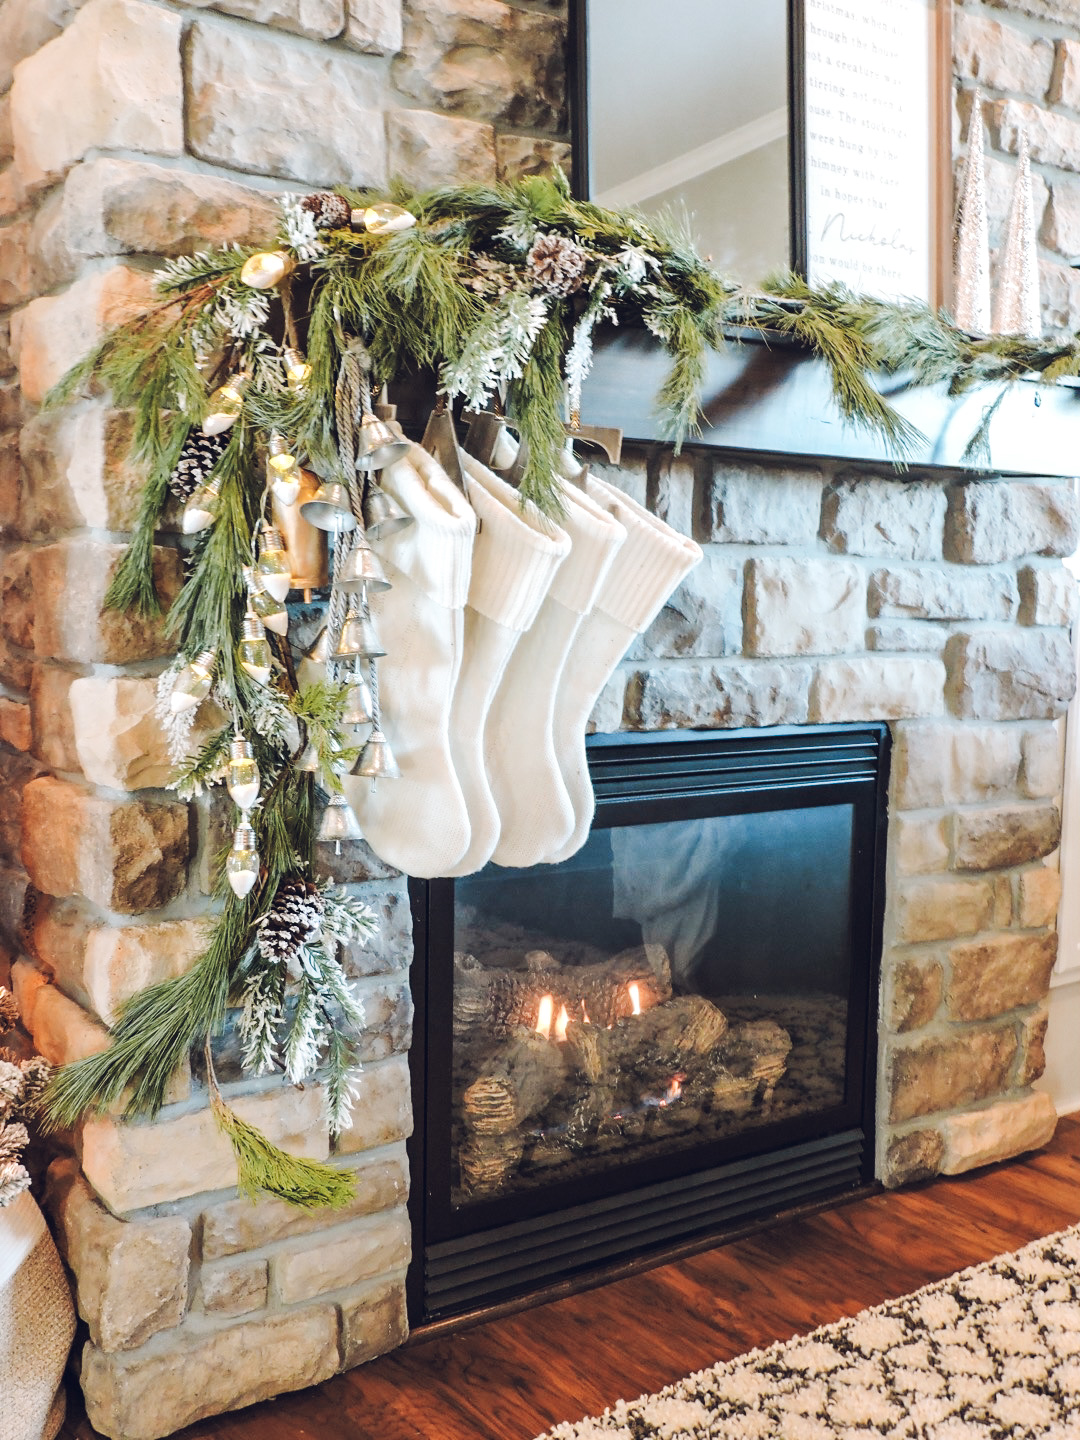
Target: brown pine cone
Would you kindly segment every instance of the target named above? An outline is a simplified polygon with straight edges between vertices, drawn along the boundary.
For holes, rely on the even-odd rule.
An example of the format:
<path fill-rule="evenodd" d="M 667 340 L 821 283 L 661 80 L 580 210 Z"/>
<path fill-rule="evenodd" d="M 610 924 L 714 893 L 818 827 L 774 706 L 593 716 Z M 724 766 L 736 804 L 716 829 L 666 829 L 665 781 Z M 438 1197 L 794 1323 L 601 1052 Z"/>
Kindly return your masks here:
<path fill-rule="evenodd" d="M 331 192 L 315 192 L 304 197 L 301 201 L 301 207 L 312 214 L 317 229 L 333 229 L 348 228 L 352 209 L 348 202 L 338 194 Z"/>

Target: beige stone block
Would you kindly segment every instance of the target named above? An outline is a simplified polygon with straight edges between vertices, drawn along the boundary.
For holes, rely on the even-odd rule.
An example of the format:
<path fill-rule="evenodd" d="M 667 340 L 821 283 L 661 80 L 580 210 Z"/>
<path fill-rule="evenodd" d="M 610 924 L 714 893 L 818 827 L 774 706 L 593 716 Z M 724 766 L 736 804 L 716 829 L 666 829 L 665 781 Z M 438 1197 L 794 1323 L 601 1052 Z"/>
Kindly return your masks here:
<path fill-rule="evenodd" d="M 27 492 L 21 512 L 21 525 L 28 536 L 50 538 L 58 531 L 86 528 L 133 530 L 146 480 L 145 471 L 128 458 L 133 429 L 130 417 L 96 400 L 33 416 L 22 429 L 20 440 L 21 458 L 27 474 Z"/>
<path fill-rule="evenodd" d="M 348 1369 L 387 1353 L 403 1344 L 409 1335 L 404 1280 L 398 1278 L 366 1289 L 361 1294 L 341 1304 L 343 1369 Z"/>
<path fill-rule="evenodd" d="M 331 1305 L 318 1305 L 271 1317 L 254 1319 L 202 1334 L 188 1333 L 176 1346 L 128 1355 L 107 1355 L 90 1343 L 83 1352 L 81 1380 L 91 1425 L 130 1440 L 158 1440 L 206 1417 L 320 1383 L 334 1375 L 339 1367 L 337 1310 Z"/>
<path fill-rule="evenodd" d="M 890 1091 L 889 1122 L 899 1124 L 917 1117 L 968 1105 L 1002 1092 L 1006 1087 L 1019 1042 L 1012 1025 L 923 1040 L 902 1046 L 894 1045 L 889 1061 Z"/>
<path fill-rule="evenodd" d="M 187 809 L 185 805 L 112 800 L 88 792 L 72 783 L 43 775 L 24 787 L 22 806 L 22 860 L 37 890 L 59 897 L 81 894 L 104 908 L 130 914 L 164 905 L 184 889 L 189 842 Z"/>
<path fill-rule="evenodd" d="M 943 969 L 937 958 L 908 956 L 904 958 L 894 958 L 888 979 L 889 996 L 888 1017 L 889 1028 L 896 1033 L 904 1033 L 921 1028 L 932 1020 L 939 1007 L 943 992 Z"/>
<path fill-rule="evenodd" d="M 823 660 L 817 664 L 810 694 L 810 723 L 931 717 L 944 713 L 945 668 L 938 658 L 875 655 L 845 660 Z"/>
<path fill-rule="evenodd" d="M 1080 121 L 1068 116 L 1047 110 L 1025 101 L 1008 99 L 991 101 L 984 105 L 984 114 L 994 147 L 1007 153 L 1018 154 L 1021 134 L 1026 132 L 1032 160 L 1075 172 L 1080 164 Z"/>
<path fill-rule="evenodd" d="M 30 560 L 30 575 L 34 599 L 34 647 L 39 657 L 116 664 L 173 653 L 173 641 L 166 636 L 164 616 L 153 618 L 105 607 L 105 595 L 124 553 L 125 546 L 72 537 L 35 549 Z M 183 583 L 179 551 L 156 545 L 153 557 L 155 588 L 166 610 Z"/>
<path fill-rule="evenodd" d="M 1049 205 L 1045 211 L 1039 236 L 1046 246 L 1061 256 L 1070 257 L 1078 253 L 1074 247 L 1080 243 L 1080 184 L 1073 180 L 1059 178 L 1051 184 Z"/>
<path fill-rule="evenodd" d="M 866 617 L 866 580 L 864 570 L 851 562 L 808 559 L 754 558 L 747 563 L 744 602 L 746 616 L 744 642 L 748 654 L 763 657 L 775 657 L 841 653 L 862 648 Z"/>
<path fill-rule="evenodd" d="M 1019 91 L 1042 97 L 1047 94 L 1054 66 L 1054 46 L 1052 42 L 985 17 L 957 9 L 953 23 L 953 58 L 956 73 L 993 90 Z"/>
<path fill-rule="evenodd" d="M 1065 727 L 1063 719 L 1025 730 L 1021 743 L 1022 755 L 1021 790 L 1028 798 L 1035 799 L 1055 796 L 1061 793 L 1063 783 Z"/>
<path fill-rule="evenodd" d="M 123 1003 L 142 989 L 186 973 L 205 951 L 212 926 L 211 918 L 171 921 L 120 928 L 96 926 L 86 936 L 83 970 L 85 988 L 95 1010 L 108 1025 L 114 1024 Z"/>
<path fill-rule="evenodd" d="M 209 8 L 240 17 L 258 24 L 319 40 L 328 40 L 341 35 L 345 22 L 345 0 L 192 0 L 193 4 L 201 8 Z"/>
<path fill-rule="evenodd" d="M 724 543 L 760 545 L 815 545 L 820 527 L 824 477 L 819 469 L 795 467 L 779 469 L 772 465 L 735 464 L 726 460 L 717 463 L 704 488 L 704 539 Z"/>
<path fill-rule="evenodd" d="M 891 1142 L 887 1151 L 882 1181 L 885 1187 L 891 1189 L 925 1180 L 939 1174 L 944 1153 L 944 1141 L 939 1131 L 931 1129 L 921 1129 L 898 1137 Z"/>
<path fill-rule="evenodd" d="M 68 693 L 75 675 L 61 666 L 38 664 L 34 665 L 30 693 L 30 703 L 27 709 L 31 722 L 31 747 L 33 755 L 51 769 L 78 773 L 80 766 L 75 739 Z"/>
<path fill-rule="evenodd" d="M 188 135 L 190 148 L 201 158 L 241 169 L 319 185 L 337 184 L 344 175 L 356 187 L 386 183 L 386 151 L 380 78 L 362 58 L 331 48 L 304 47 L 270 31 L 218 25 L 199 19 L 191 27 L 187 53 Z M 282 105 L 282 77 L 287 77 L 288 105 Z"/>
<path fill-rule="evenodd" d="M 26 948 L 66 995 L 75 1000 L 85 1009 L 93 1011 L 94 1007 L 85 987 L 85 953 L 88 936 L 98 924 L 96 911 L 90 910 L 83 901 L 59 900 L 37 893 L 26 923 Z"/>
<path fill-rule="evenodd" d="M 33 550 L 25 546 L 6 551 L 0 573 L 0 629 L 13 644 L 24 649 L 32 649 L 34 642 L 34 602 L 30 568 Z M 26 684 L 18 688 L 29 689 L 29 675 Z"/>
<path fill-rule="evenodd" d="M 1058 38 L 1057 45 L 1059 63 L 1057 76 L 1049 97 L 1051 101 L 1059 103 L 1073 110 L 1080 110 L 1080 41 L 1063 38 Z"/>
<path fill-rule="evenodd" d="M 26 193 L 14 164 L 7 164 L 0 172 L 0 218 L 6 219 L 15 216 L 27 202 Z"/>
<path fill-rule="evenodd" d="M 550 177 L 557 167 L 570 176 L 572 157 L 570 146 L 564 142 L 531 136 L 498 134 L 496 138 L 496 154 L 499 180 L 512 181 L 536 175 Z"/>
<path fill-rule="evenodd" d="M 993 720 L 1022 719 L 1049 719 L 1063 713 L 1076 688 L 1076 669 L 1072 646 L 1065 630 L 1015 630 L 1009 631 L 983 631 L 954 634 L 945 648 L 950 709 L 962 718 Z"/>
<path fill-rule="evenodd" d="M 322 1234 L 313 1242 L 307 1241 L 275 1255 L 272 1263 L 275 1287 L 281 1302 L 290 1304 L 354 1286 L 381 1275 L 404 1271 L 408 1263 L 411 1243 L 411 1229 L 404 1209 L 375 1217 L 365 1218 Z"/>
<path fill-rule="evenodd" d="M 996 480 L 977 480 L 950 487 L 945 537 L 946 558 L 965 564 L 989 565 L 1030 555 L 1069 556 L 1077 546 L 1077 504 L 1070 485 L 1055 482 L 1033 483 L 1004 478 Z"/>
<path fill-rule="evenodd" d="M 1080 325 L 1080 274 L 1065 263 L 1058 263 L 1045 259 L 1040 259 L 1038 267 L 1044 329 L 1049 333 L 1072 332 Z"/>
<path fill-rule="evenodd" d="M 392 65 L 395 86 L 422 106 L 526 130 L 559 135 L 566 130 L 566 31 L 563 16 L 523 10 L 496 0 L 427 0 L 406 5 L 401 53 Z"/>
<path fill-rule="evenodd" d="M 989 4 L 996 9 L 1027 16 L 1035 20 L 1048 23 L 1055 26 L 1060 25 L 1073 26 L 1076 21 L 1076 13 L 1073 0 L 989 0 Z"/>
<path fill-rule="evenodd" d="M 73 680 L 69 694 L 76 750 L 83 773 L 92 783 L 129 791 L 166 786 L 174 769 L 168 753 L 167 741 L 155 712 L 157 682 L 151 678 L 86 676 Z"/>
<path fill-rule="evenodd" d="M 945 620 L 980 619 L 1012 620 L 1015 616 L 1018 603 L 1017 581 L 1010 570 L 976 570 L 952 566 L 912 565 L 877 569 L 870 575 L 868 595 L 870 613 L 876 617 Z"/>
<path fill-rule="evenodd" d="M 275 233 L 279 215 L 273 195 L 223 178 L 136 160 L 99 156 L 70 171 L 63 185 L 50 195 L 35 218 L 34 239 L 54 285 L 68 282 L 91 258 L 122 254 L 178 255 L 218 245 L 266 243 Z M 328 8 L 339 9 L 340 0 L 330 0 Z"/>
<path fill-rule="evenodd" d="M 89 1326 L 92 1342 L 105 1353 L 135 1349 L 156 1333 L 174 1328 L 183 1320 L 187 1303 L 191 1228 L 187 1220 L 178 1216 L 121 1221 L 112 1215 L 97 1201 L 74 1160 L 60 1160 L 50 1166 L 47 1205 L 61 1253 L 75 1276 L 78 1311 Z"/>
<path fill-rule="evenodd" d="M 1018 577 L 1021 600 L 1019 618 L 1021 624 L 1044 626 L 1072 626 L 1077 614 L 1077 581 L 1062 565 L 1021 567 Z"/>
<path fill-rule="evenodd" d="M 1057 869 L 1043 866 L 1022 871 L 1019 877 L 1019 902 L 1018 921 L 1023 928 L 1035 928 L 1055 926 L 1062 887 L 1061 875 Z"/>
<path fill-rule="evenodd" d="M 392 1210 L 405 1204 L 409 1183 L 408 1163 L 403 1141 L 398 1143 L 350 1168 L 356 1184 L 354 1199 L 334 1213 L 303 1211 L 271 1196 L 260 1195 L 254 1203 L 245 1197 L 223 1201 L 207 1208 L 203 1215 L 203 1254 L 205 1259 L 212 1260 L 261 1247 L 290 1237 L 321 1232 L 332 1234 L 327 1228 L 363 1216 Z"/>
<path fill-rule="evenodd" d="M 24 1028 L 31 1032 L 37 1001 L 43 990 L 49 986 L 49 976 L 39 969 L 28 959 L 20 958 L 15 960 L 11 967 L 11 986 Z"/>
<path fill-rule="evenodd" d="M 994 895 L 994 904 L 991 926 L 996 929 L 1007 929 L 1012 923 L 1013 911 L 1012 878 L 1008 873 L 991 876 Z"/>
<path fill-rule="evenodd" d="M 947 1007 L 950 1018 L 965 1021 L 991 1018 L 1021 1006 L 1034 1004 L 1045 998 L 1057 952 L 1057 933 L 1052 932 L 1034 935 L 1002 934 L 980 941 L 955 945 L 949 951 L 950 973 L 947 988 Z"/>
<path fill-rule="evenodd" d="M 392 1143 L 407 1137 L 412 1131 L 410 1079 L 407 1056 L 396 1055 L 385 1060 L 365 1066 L 359 1078 L 358 1096 L 354 1103 L 350 1122 L 337 1139 L 335 1147 L 339 1153 L 350 1154 Z"/>
<path fill-rule="evenodd" d="M 929 723 L 903 725 L 897 728 L 892 761 L 894 803 L 898 809 L 915 810 L 987 800 L 1016 792 L 1021 760 L 1021 733 L 1015 727 L 979 725 L 961 726 Z"/>
<path fill-rule="evenodd" d="M 892 836 L 899 874 L 906 876 L 935 873 L 948 869 L 948 847 L 945 836 L 945 820 L 942 816 L 918 817 L 898 814 L 893 823 Z"/>
<path fill-rule="evenodd" d="M 363 52 L 375 54 L 395 54 L 401 49 L 403 28 L 402 11 L 402 0 L 346 0 L 346 27 L 344 40 L 349 47 Z"/>
<path fill-rule="evenodd" d="M 726 546 L 705 545 L 702 559 L 671 594 L 649 626 L 629 648 L 628 661 L 648 662 L 651 658 L 701 657 L 708 658 L 742 653 L 744 562 L 731 559 Z M 595 718 L 609 722 L 597 729 L 620 729 L 627 677 L 630 672 L 629 663 L 611 676 L 609 695 L 610 708 L 605 716 L 598 699 Z M 661 498 L 671 502 L 664 508 L 676 510 L 670 469 L 658 465 L 654 471 L 652 513 L 659 513 Z M 688 517 L 682 516 L 683 534 L 690 529 Z M 685 493 L 693 494 L 692 483 Z"/>
<path fill-rule="evenodd" d="M 11 316 L 12 345 L 25 398 L 30 404 L 40 404 L 48 391 L 79 360 L 91 350 L 106 330 L 143 310 L 153 297 L 151 276 L 123 264 L 115 264 L 87 271 L 61 295 L 38 298 Z"/>
<path fill-rule="evenodd" d="M 1047 1093 L 1035 1093 L 1018 1099 L 1002 1101 L 985 1109 L 966 1114 L 947 1117 L 941 1124 L 947 1153 L 941 1171 L 946 1174 L 958 1174 L 980 1166 L 998 1162 L 1040 1147 L 1050 1142 L 1056 1128 L 1057 1117 L 1052 1098 Z"/>
<path fill-rule="evenodd" d="M 1049 1016 L 1048 1007 L 1044 1007 L 1025 1017 L 1021 1024 L 1021 1055 L 1015 1078 L 1016 1085 L 1027 1087 L 1040 1079 L 1046 1069 L 1045 1041 Z"/>
<path fill-rule="evenodd" d="M 1055 804 L 1029 804 L 1024 806 L 1004 806 L 961 811 L 953 816 L 953 863 L 956 870 L 984 870 L 1014 866 L 1042 858 L 1056 849 L 1060 841 L 1061 817 Z"/>
<path fill-rule="evenodd" d="M 821 535 L 832 550 L 845 554 L 892 557 L 917 560 L 941 559 L 946 504 L 944 487 L 938 482 L 920 482 L 907 479 L 873 477 L 861 472 L 858 476 L 844 477 L 826 488 L 822 512 Z"/>
<path fill-rule="evenodd" d="M 495 135 L 492 126 L 476 121 L 416 110 L 394 110 L 387 115 L 389 171 L 412 188 L 423 190 L 442 184 L 495 181 L 496 175 Z"/>
<path fill-rule="evenodd" d="M 261 1309 L 266 1305 L 269 1283 L 268 1261 L 264 1260 L 231 1261 L 216 1265 L 203 1265 L 200 1280 L 200 1295 L 204 1311 L 224 1316 L 235 1316 Z"/>
<path fill-rule="evenodd" d="M 54 985 L 46 985 L 39 989 L 33 1004 L 32 1019 L 28 1027 L 36 1049 L 53 1065 L 66 1065 L 106 1050 L 111 1043 L 108 1030 Z"/>
<path fill-rule="evenodd" d="M 32 742 L 31 713 L 29 704 L 0 697 L 0 741 L 19 751 L 26 751 L 30 749 Z"/>
<path fill-rule="evenodd" d="M 897 886 L 895 899 L 896 937 L 900 942 L 915 943 L 975 934 L 989 925 L 993 908 L 993 887 L 988 881 L 962 881 L 944 878 L 927 878 L 902 882 Z"/>
<path fill-rule="evenodd" d="M 9 308 L 32 298 L 41 288 L 39 264 L 31 243 L 29 220 L 16 220 L 12 223 L 0 227 L 0 307 Z"/>
<path fill-rule="evenodd" d="M 15 64 L 42 48 L 68 25 L 79 7 L 79 0 L 6 0 L 0 10 L 0 91 L 7 90 L 11 83 Z"/>
<path fill-rule="evenodd" d="M 87 1179 L 109 1208 L 119 1214 L 209 1191 L 236 1186 L 236 1164 L 231 1144 L 218 1128 L 209 1108 L 145 1124 L 130 1124 L 114 1118 L 90 1118 L 83 1123 L 82 1164 Z M 296 1155 L 325 1160 L 329 1144 L 324 1092 L 319 1084 L 302 1088 L 289 1086 L 230 1099 L 231 1108 L 243 1119 L 261 1129 L 272 1143 Z M 177 1155 L 184 1155 L 183 1167 L 176 1165 Z"/>
<path fill-rule="evenodd" d="M 136 0 L 89 0 L 65 31 L 16 67 L 13 84 L 12 117 L 16 162 L 24 182 L 33 187 L 56 179 L 91 150 L 128 149 L 175 156 L 183 150 L 183 101 L 180 60 L 181 16 Z"/>
<path fill-rule="evenodd" d="M 0 162 L 6 163 L 13 159 L 14 152 L 14 144 L 11 126 L 11 112 L 10 91 L 4 95 L 0 95 Z M 0 13 L 0 27 L 2 25 L 15 6 L 7 5 Z M 0 54 L 7 53 L 3 49 L 3 40 L 0 36 Z M 0 85 L 11 82 L 9 76 L 6 82 L 0 80 Z"/>

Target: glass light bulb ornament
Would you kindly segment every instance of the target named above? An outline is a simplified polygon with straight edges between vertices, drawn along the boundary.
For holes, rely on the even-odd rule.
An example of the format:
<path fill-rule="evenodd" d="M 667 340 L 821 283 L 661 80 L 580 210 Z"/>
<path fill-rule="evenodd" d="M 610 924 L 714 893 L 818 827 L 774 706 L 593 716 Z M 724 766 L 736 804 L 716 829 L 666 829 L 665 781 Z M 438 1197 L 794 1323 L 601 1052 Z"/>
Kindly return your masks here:
<path fill-rule="evenodd" d="M 267 466 L 267 481 L 274 497 L 281 505 L 287 508 L 295 504 L 300 492 L 302 481 L 302 472 L 297 465 L 290 470 L 282 471 L 274 467 L 268 459 Z"/>
<path fill-rule="evenodd" d="M 242 571 L 248 588 L 248 607 L 259 619 L 266 629 L 284 637 L 288 631 L 289 617 L 285 604 L 272 596 L 262 585 L 253 567 L 245 566 Z"/>
<path fill-rule="evenodd" d="M 289 275 L 295 267 L 295 261 L 285 252 L 280 250 L 271 252 L 259 252 L 251 256 L 244 262 L 240 277 L 243 282 L 255 289 L 264 290 L 273 288 Z"/>
<path fill-rule="evenodd" d="M 284 601 L 292 585 L 291 571 L 288 556 L 285 550 L 280 531 L 264 523 L 259 538 L 259 552 L 256 569 L 260 584 L 278 601 Z"/>
<path fill-rule="evenodd" d="M 207 412 L 201 427 L 203 435 L 212 436 L 222 433 L 233 425 L 241 413 L 243 402 L 243 395 L 249 376 L 244 372 L 240 372 L 230 378 L 212 393 L 207 404 Z"/>
<path fill-rule="evenodd" d="M 272 672 L 272 653 L 264 631 L 262 622 L 252 613 L 245 617 L 242 627 L 241 638 L 238 648 L 238 659 L 242 669 L 257 683 L 266 685 Z"/>
<path fill-rule="evenodd" d="M 230 744 L 230 754 L 226 769 L 226 786 L 232 800 L 242 812 L 248 812 L 259 798 L 261 779 L 251 742 L 241 737 L 234 737 Z"/>
<path fill-rule="evenodd" d="M 290 444 L 280 432 L 274 431 L 270 434 L 267 446 L 269 466 L 276 471 L 283 474 L 295 469 L 297 465 L 296 457 Z"/>
<path fill-rule="evenodd" d="M 290 391 L 299 394 L 303 393 L 312 372 L 312 367 L 299 350 L 294 347 L 285 347 L 282 355 L 287 385 Z"/>
<path fill-rule="evenodd" d="M 182 529 L 184 534 L 189 535 L 195 534 L 210 528 L 216 521 L 219 509 L 222 478 L 216 476 L 205 484 L 198 486 L 186 501 L 182 517 Z"/>
<path fill-rule="evenodd" d="M 259 878 L 260 870 L 260 861 L 257 849 L 257 838 L 254 829 L 245 819 L 235 828 L 232 847 L 226 859 L 226 874 L 230 887 L 238 898 L 243 899 L 250 893 Z"/>
<path fill-rule="evenodd" d="M 214 650 L 206 650 L 198 655 L 179 672 L 169 698 L 170 711 L 175 715 L 197 707 L 208 695 L 211 688 L 216 656 Z"/>
<path fill-rule="evenodd" d="M 368 207 L 351 210 L 350 225 L 355 230 L 364 230 L 375 235 L 393 234 L 414 227 L 417 223 L 417 218 L 403 207 L 391 202 L 382 202 Z"/>

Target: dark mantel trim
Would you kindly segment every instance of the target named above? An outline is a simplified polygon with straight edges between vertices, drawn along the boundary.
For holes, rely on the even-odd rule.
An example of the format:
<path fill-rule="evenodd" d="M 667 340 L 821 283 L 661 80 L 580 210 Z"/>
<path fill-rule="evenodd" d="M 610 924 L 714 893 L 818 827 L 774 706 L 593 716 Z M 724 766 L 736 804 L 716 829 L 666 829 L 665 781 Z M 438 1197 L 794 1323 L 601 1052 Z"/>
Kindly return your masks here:
<path fill-rule="evenodd" d="M 709 354 L 703 394 L 704 421 L 694 444 L 718 449 L 891 464 L 894 458 L 878 433 L 857 430 L 842 420 L 831 397 L 828 370 L 823 361 L 779 337 L 775 346 L 757 338 L 733 341 L 723 352 Z M 1026 381 L 1011 385 L 990 425 L 991 467 L 994 472 L 1018 475 L 1071 476 L 1080 473 L 1080 389 L 1064 384 L 1041 386 Z M 655 441 L 662 438 L 657 424 L 655 399 L 670 363 L 667 355 L 645 330 L 630 328 L 597 331 L 594 367 L 585 384 L 582 399 L 582 422 L 620 427 L 628 440 Z M 1000 387 L 986 386 L 959 397 L 949 397 L 945 386 L 913 387 L 897 377 L 883 377 L 879 387 L 898 411 L 919 428 L 927 440 L 908 457 L 910 467 L 985 470 L 964 460 L 962 453 Z"/>

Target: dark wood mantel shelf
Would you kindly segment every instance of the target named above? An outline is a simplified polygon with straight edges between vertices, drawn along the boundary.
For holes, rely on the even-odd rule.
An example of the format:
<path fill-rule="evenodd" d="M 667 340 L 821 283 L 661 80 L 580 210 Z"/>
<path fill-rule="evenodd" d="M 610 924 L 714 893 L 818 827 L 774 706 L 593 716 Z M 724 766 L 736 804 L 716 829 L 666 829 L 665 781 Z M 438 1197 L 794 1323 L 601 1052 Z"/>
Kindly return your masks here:
<path fill-rule="evenodd" d="M 727 450 L 891 464 L 893 457 L 878 434 L 855 429 L 842 420 L 831 397 L 828 371 L 824 362 L 780 337 L 774 345 L 756 337 L 746 340 L 734 339 L 724 352 L 710 354 L 703 393 L 704 425 L 693 443 Z M 1011 386 L 990 426 L 992 471 L 1002 474 L 1068 476 L 1080 473 L 1080 389 L 1066 384 L 1045 386 L 1023 381 Z M 583 388 L 582 421 L 621 428 L 628 440 L 655 441 L 661 438 L 656 422 L 655 401 L 670 360 L 647 331 L 632 328 L 597 331 L 594 367 Z M 878 386 L 899 412 L 917 426 L 927 440 L 907 458 L 913 468 L 985 469 L 964 460 L 963 452 L 1000 387 L 986 386 L 958 398 L 948 396 L 945 386 L 916 387 L 889 376 Z"/>

